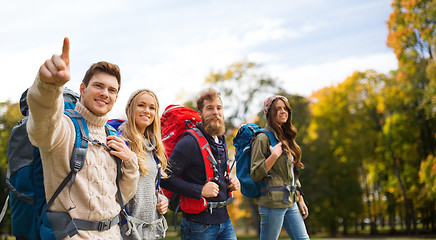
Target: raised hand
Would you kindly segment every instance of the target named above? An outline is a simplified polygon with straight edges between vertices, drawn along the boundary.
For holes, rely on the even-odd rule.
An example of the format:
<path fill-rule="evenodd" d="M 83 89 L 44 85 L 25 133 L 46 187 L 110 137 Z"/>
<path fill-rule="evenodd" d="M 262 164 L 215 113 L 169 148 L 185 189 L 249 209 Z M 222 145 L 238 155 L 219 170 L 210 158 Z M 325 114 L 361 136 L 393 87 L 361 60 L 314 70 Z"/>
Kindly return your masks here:
<path fill-rule="evenodd" d="M 70 80 L 70 67 L 69 52 L 70 46 L 69 39 L 66 37 L 63 42 L 62 54 L 58 55 L 54 54 L 51 59 L 46 60 L 44 64 L 40 66 L 39 72 L 40 80 L 46 83 L 53 84 L 58 86 L 62 86 Z"/>

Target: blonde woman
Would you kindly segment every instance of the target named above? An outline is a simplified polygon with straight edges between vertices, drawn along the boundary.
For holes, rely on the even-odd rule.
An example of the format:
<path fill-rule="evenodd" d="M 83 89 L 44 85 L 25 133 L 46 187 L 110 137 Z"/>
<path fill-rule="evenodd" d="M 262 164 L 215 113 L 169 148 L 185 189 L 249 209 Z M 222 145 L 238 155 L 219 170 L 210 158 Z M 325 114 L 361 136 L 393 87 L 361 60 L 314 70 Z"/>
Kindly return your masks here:
<path fill-rule="evenodd" d="M 121 230 L 123 239 L 159 239 L 165 237 L 165 232 L 167 229 L 166 221 L 163 215 L 167 212 L 168 199 L 158 191 L 157 186 L 160 179 L 160 173 L 166 168 L 167 162 L 165 151 L 161 138 L 160 120 L 158 115 L 159 109 L 159 103 L 155 94 L 151 91 L 147 89 L 141 89 L 132 93 L 125 108 L 127 117 L 127 121 L 118 128 L 122 139 L 126 141 L 129 147 L 138 157 L 139 170 L 140 178 L 135 196 L 126 204 L 126 209 L 131 215 L 128 222 L 121 225 Z"/>

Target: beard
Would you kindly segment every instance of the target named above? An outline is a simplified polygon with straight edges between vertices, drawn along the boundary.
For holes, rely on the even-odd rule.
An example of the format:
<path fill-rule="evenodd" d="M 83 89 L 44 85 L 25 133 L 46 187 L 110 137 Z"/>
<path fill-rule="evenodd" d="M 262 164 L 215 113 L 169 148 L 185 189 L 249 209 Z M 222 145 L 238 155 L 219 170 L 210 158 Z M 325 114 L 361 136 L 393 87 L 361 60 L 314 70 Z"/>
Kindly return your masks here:
<path fill-rule="evenodd" d="M 202 117 L 201 116 L 203 126 L 206 133 L 212 136 L 216 136 L 223 135 L 225 131 L 225 125 L 224 120 L 222 117 L 218 116 L 211 116 L 206 119 Z"/>

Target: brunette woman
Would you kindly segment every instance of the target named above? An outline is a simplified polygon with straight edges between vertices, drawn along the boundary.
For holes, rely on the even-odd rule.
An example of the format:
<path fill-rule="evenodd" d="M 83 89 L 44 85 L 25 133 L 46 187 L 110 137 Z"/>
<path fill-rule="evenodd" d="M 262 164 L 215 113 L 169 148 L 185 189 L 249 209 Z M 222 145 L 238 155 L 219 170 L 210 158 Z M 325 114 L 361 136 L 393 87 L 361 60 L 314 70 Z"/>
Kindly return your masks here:
<path fill-rule="evenodd" d="M 264 103 L 264 111 L 267 121 L 265 128 L 269 133 L 273 135 L 278 142 L 275 146 L 271 146 L 270 139 L 266 133 L 259 133 L 255 138 L 252 145 L 251 166 L 251 176 L 254 181 L 263 181 L 266 185 L 266 194 L 259 196 L 256 200 L 259 207 L 259 211 L 261 219 L 260 230 L 260 240 L 267 240 L 278 239 L 280 233 L 283 226 L 291 239 L 309 239 L 304 222 L 304 220 L 308 215 L 308 209 L 303 198 L 297 190 L 301 185 L 297 177 L 297 169 L 305 168 L 301 161 L 301 150 L 295 140 L 297 130 L 292 124 L 292 111 L 287 99 L 282 96 L 273 96 L 266 99 Z"/>

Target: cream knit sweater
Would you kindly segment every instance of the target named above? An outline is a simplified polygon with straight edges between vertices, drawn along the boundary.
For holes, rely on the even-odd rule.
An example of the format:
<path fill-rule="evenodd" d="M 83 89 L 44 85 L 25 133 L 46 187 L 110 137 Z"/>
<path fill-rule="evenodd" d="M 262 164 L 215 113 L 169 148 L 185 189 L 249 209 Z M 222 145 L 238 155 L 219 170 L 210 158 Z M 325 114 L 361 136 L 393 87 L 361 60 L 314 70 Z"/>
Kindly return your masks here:
<path fill-rule="evenodd" d="M 47 201 L 51 197 L 60 183 L 70 171 L 70 159 L 75 138 L 75 129 L 72 122 L 63 112 L 63 88 L 42 82 L 38 76 L 28 93 L 28 103 L 30 112 L 27 127 L 29 138 L 34 145 L 40 148 L 44 173 L 44 183 Z M 93 221 L 112 219 L 121 211 L 116 198 L 116 162 L 109 152 L 99 145 L 89 144 L 85 164 L 81 171 L 77 174 L 76 179 L 71 189 L 71 202 L 68 192 L 68 186 L 61 192 L 49 209 L 50 211 L 63 212 L 72 207 L 77 206 L 69 211 L 70 217 Z M 134 159 L 122 162 L 122 178 L 119 183 L 124 203 L 128 202 L 135 194 L 139 175 L 137 160 L 135 155 Z M 96 116 L 80 103 L 77 103 L 76 109 L 85 119 L 89 129 L 89 137 L 106 143 L 106 135 L 104 126 L 108 119 L 107 116 Z M 95 231 L 80 231 L 72 239 L 120 239 L 120 230 L 118 224 L 109 230 L 101 232 Z"/>

